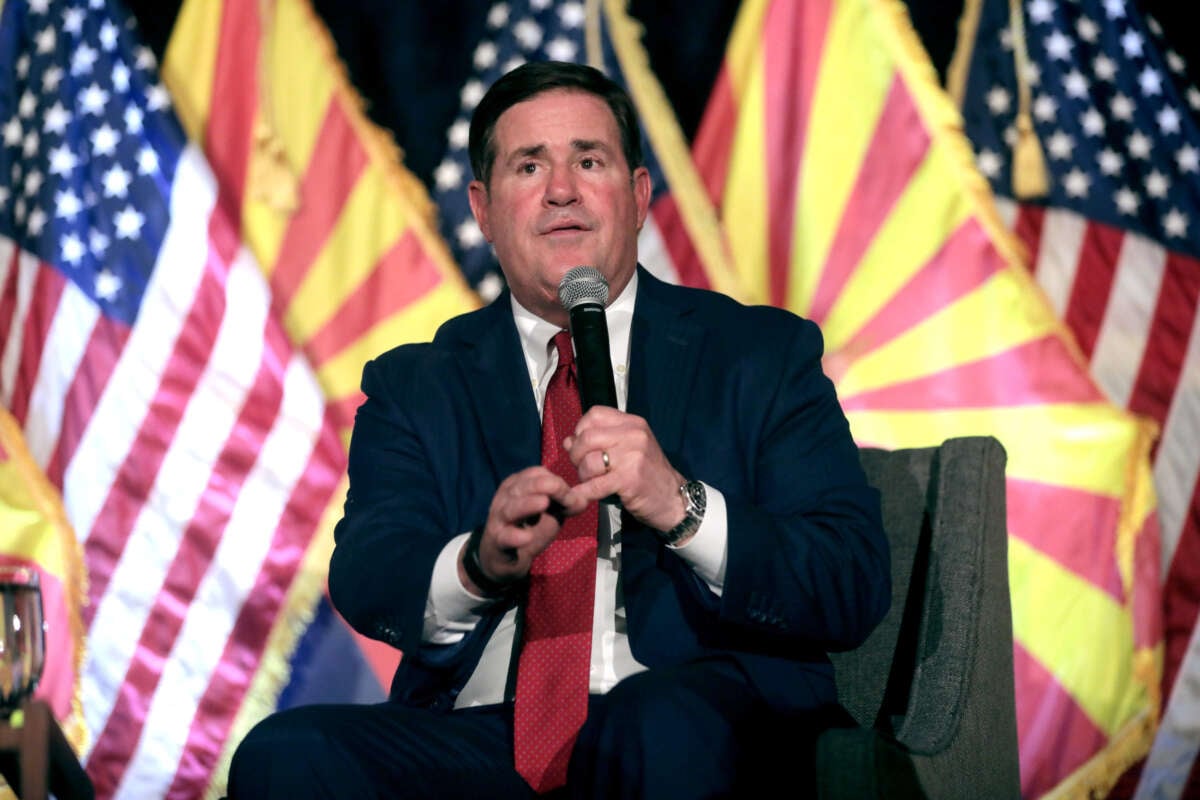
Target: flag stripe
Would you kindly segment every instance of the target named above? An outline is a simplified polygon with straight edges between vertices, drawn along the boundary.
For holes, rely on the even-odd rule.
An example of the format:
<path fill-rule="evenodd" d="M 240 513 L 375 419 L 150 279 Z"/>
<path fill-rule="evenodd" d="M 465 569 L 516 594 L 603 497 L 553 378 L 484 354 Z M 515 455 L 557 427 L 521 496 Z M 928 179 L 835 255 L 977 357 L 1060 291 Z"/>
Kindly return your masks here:
<path fill-rule="evenodd" d="M 86 429 L 87 423 L 115 369 L 122 351 L 128 342 L 129 330 L 122 324 L 101 315 L 93 306 L 80 303 L 77 311 L 78 319 L 95 318 L 94 327 L 89 336 L 78 339 L 83 344 L 78 359 L 71 364 L 72 378 L 63 400 L 62 428 L 52 455 L 46 464 L 46 476 L 57 486 L 62 487 L 66 466 L 73 457 Z"/>
<path fill-rule="evenodd" d="M 0 401 L 12 412 L 13 405 L 12 401 L 24 346 L 25 321 L 32 298 L 32 290 L 36 276 L 37 258 L 17 248 L 17 253 L 14 257 L 16 265 L 10 279 L 13 314 L 4 345 L 3 360 L 0 364 L 0 377 L 3 381 L 3 385 L 0 389 Z M 21 425 L 21 421 L 14 415 L 14 419 Z"/>
<path fill-rule="evenodd" d="M 197 797 L 208 782 L 211 769 L 227 744 L 238 706 L 227 698 L 245 694 L 260 662 L 271 630 L 270 620 L 276 618 L 287 600 L 280 588 L 303 561 L 310 539 L 303 529 L 303 521 L 318 519 L 332 499 L 344 468 L 345 456 L 343 447 L 336 434 L 334 421 L 328 411 L 312 454 L 281 516 L 254 585 L 248 592 L 224 646 L 219 663 L 197 705 L 197 712 L 187 733 L 187 742 L 166 797 L 187 798 Z"/>
<path fill-rule="evenodd" d="M 1197 671 L 1200 660 L 1200 626 L 1193 626 L 1188 636 L 1182 640 L 1184 644 L 1179 676 L 1172 682 L 1167 705 L 1164 711 L 1152 749 L 1145 763 L 1135 798 L 1177 798 L 1188 797 L 1187 790 L 1197 778 L 1196 766 L 1200 752 L 1200 736 L 1197 731 L 1197 722 L 1200 718 L 1200 682 L 1190 679 Z M 1173 611 L 1168 604 L 1167 616 Z"/>
<path fill-rule="evenodd" d="M 651 203 L 650 220 L 639 237 L 639 253 L 655 248 L 644 243 L 647 234 L 657 234 L 657 239 L 662 244 L 659 248 L 673 267 L 674 282 L 698 288 L 712 288 L 712 283 L 703 262 L 688 233 L 673 194 L 665 193 Z"/>
<path fill-rule="evenodd" d="M 1097 502 L 1094 495 L 1069 487 L 1057 486 L 1010 477 L 1006 494 L 1009 532 L 1079 576 L 1107 592 L 1118 602 L 1124 602 L 1126 593 L 1115 558 L 1117 525 L 1121 511 L 1120 501 L 1116 498 L 1104 498 L 1103 502 Z M 1089 530 L 1098 532 L 1083 546 L 1068 537 L 1055 534 L 1062 530 Z M 1047 514 L 1046 509 L 1053 509 L 1053 514 Z"/>
<path fill-rule="evenodd" d="M 19 270 L 19 257 L 21 252 L 14 241 L 5 236 L 0 236 L 0 333 L 3 337 L 0 341 L 4 343 L 0 348 L 0 358 L 2 360 L 11 336 L 16 312 L 17 298 L 17 277 Z M 3 386 L 11 386 L 11 379 L 4 379 Z M 8 404 L 5 397 L 5 408 Z"/>
<path fill-rule="evenodd" d="M 1074 332 L 1078 343 L 1085 356 L 1091 358 L 1103 319 L 1103 312 L 1109 300 L 1114 278 L 1114 273 L 1123 238 L 1123 233 L 1111 227 L 1099 224 L 1086 225 L 1078 256 L 1073 262 L 1075 268 L 1069 300 L 1065 310 L 1064 319 Z M 1095 265 L 1087 271 L 1086 280 L 1081 280 L 1078 266 L 1081 262 Z"/>
<path fill-rule="evenodd" d="M 1164 585 L 1166 590 L 1164 624 L 1167 652 L 1167 668 L 1164 677 L 1164 686 L 1174 686 L 1181 692 L 1188 691 L 1179 687 L 1175 679 L 1179 670 L 1184 668 L 1183 660 L 1187 652 L 1188 643 L 1196 627 L 1198 612 L 1200 608 L 1200 558 L 1176 558 L 1172 562 Z M 1180 537 L 1180 545 L 1187 552 L 1193 552 L 1200 547 L 1200 512 L 1194 501 L 1191 506 Z M 1200 492 L 1200 477 L 1194 485 L 1194 491 Z"/>
<path fill-rule="evenodd" d="M 1000 214 L 1027 249 L 1027 261 L 1036 271 L 1038 247 L 1040 243 L 1045 222 L 1045 211 L 1044 207 L 1016 203 L 1007 198 L 997 196 L 996 203 Z"/>
<path fill-rule="evenodd" d="M 19 361 L 14 388 L 8 402 L 10 412 L 24 428 L 28 420 L 29 403 L 35 387 L 50 327 L 54 319 L 54 313 L 65 283 L 61 276 L 50 270 L 37 269 L 35 264 L 31 270 L 30 301 L 22 308 L 23 320 Z M 31 451 L 36 452 L 40 443 L 35 433 L 26 430 L 27 443 L 32 439 Z"/>
<path fill-rule="evenodd" d="M 339 102 L 332 102 L 327 105 L 314 150 L 307 170 L 300 184 L 299 208 L 289 219 L 287 230 L 274 265 L 267 265 L 277 307 L 284 308 L 290 305 L 298 289 L 307 276 L 314 257 L 320 250 L 340 216 L 347 201 L 367 164 L 367 155 Z"/>
<path fill-rule="evenodd" d="M 1047 403 L 1037 407 L 969 409 L 947 414 L 936 408 L 917 411 L 896 411 L 886 410 L 854 411 L 847 414 L 856 437 L 873 446 L 883 442 L 895 442 L 888 447 L 920 447 L 954 436 L 972 436 L 984 429 L 1001 440 L 1007 451 L 1006 476 L 1038 481 L 1048 472 L 1056 476 L 1055 485 L 1076 487 L 1103 496 L 1120 496 L 1126 486 L 1125 473 L 1129 468 L 1130 451 L 1138 432 L 1125 429 L 1121 424 L 1124 418 L 1113 414 L 1106 405 L 1092 404 L 1081 405 Z"/>
<path fill-rule="evenodd" d="M 771 221 L 768 233 L 769 303 L 786 307 L 789 293 L 788 285 L 791 272 L 791 244 L 797 198 L 794 189 L 803 162 L 816 76 L 821 65 L 833 4 L 827 0 L 816 0 L 806 3 L 772 3 L 765 18 L 761 48 L 765 66 L 765 138 L 767 170 L 766 188 Z M 794 38 L 797 32 L 801 35 L 799 41 Z"/>
<path fill-rule="evenodd" d="M 693 141 L 692 154 L 696 165 L 705 165 L 700 175 L 712 203 L 719 203 L 724 195 L 734 138 L 735 126 L 728 122 L 736 118 L 737 103 L 733 93 L 728 66 L 723 63 L 719 70 Z"/>
<path fill-rule="evenodd" d="M 1200 645 L 1195 644 L 1200 616 L 1200 447 L 1200 387 L 1197 383 L 1197 370 L 1192 366 L 1185 382 L 1177 390 L 1160 439 L 1155 464 L 1155 484 L 1161 498 L 1164 625 L 1166 648 L 1164 663 L 1164 685 L 1168 701 L 1164 716 L 1164 726 L 1175 726 L 1176 735 L 1182 720 L 1200 719 L 1200 680 L 1179 680 L 1178 676 L 1200 676 Z M 1185 361 L 1190 364 L 1200 363 L 1200 325 L 1193 324 Z M 1190 735 L 1196 739 L 1193 754 L 1200 749 L 1200 739 L 1192 726 Z"/>
<path fill-rule="evenodd" d="M 217 177 L 218 203 L 235 222 L 217 243 L 221 254 L 231 258 L 241 224 L 247 166 L 251 150 L 251 133 L 257 114 L 259 47 L 262 35 L 257 3 L 234 2 L 221 4 L 220 33 L 218 38 L 211 97 L 219 99 L 221 113 L 208 115 L 204 139 L 205 153 Z"/>
<path fill-rule="evenodd" d="M 1003 268 L 1003 262 L 989 243 L 986 233 L 974 219 L 959 226 L 947 235 L 939 251 L 896 291 L 889 302 L 884 303 L 856 329 L 851 338 L 842 345 L 843 351 L 852 356 L 877 349 L 907 330 L 915 320 L 924 319 L 978 288 Z"/>
<path fill-rule="evenodd" d="M 1093 722 L 1110 737 L 1118 732 L 1147 700 L 1146 691 L 1113 691 L 1114 686 L 1128 686 L 1135 673 L 1132 620 L 1128 605 L 1119 601 L 1019 538 L 1010 538 L 1010 556 L 1014 635 L 1023 648 L 1045 665 Z M 1131 657 L 1123 659 L 1108 658 L 1086 671 L 1068 668 L 1080 654 L 1093 651 L 1109 654 L 1116 652 L 1129 653 Z"/>
<path fill-rule="evenodd" d="M 846 373 L 842 381 L 848 394 L 860 392 L 866 387 L 878 387 L 972 363 L 1057 331 L 1056 323 L 1050 315 L 1031 314 L 1025 317 L 1016 317 L 1012 312 L 1008 296 L 1021 290 L 1000 273 L 977 289 L 964 295 L 950 306 L 937 309 L 926 318 L 910 321 L 909 329 L 886 344 L 860 357 Z M 1053 375 L 1067 369 L 1048 369 L 1047 386 L 1054 386 Z M 998 330 L 1005 333 L 1003 340 L 986 332 Z"/>
<path fill-rule="evenodd" d="M 128 545 L 134 540 L 140 511 L 157 487 L 165 493 L 168 489 L 160 483 L 163 464 L 170 450 L 165 446 L 175 440 L 187 409 L 186 402 L 196 391 L 211 356 L 220 317 L 224 312 L 225 275 L 210 256 L 210 269 L 205 272 L 168 360 L 160 374 L 159 385 L 118 470 L 105 502 L 87 533 L 85 552 L 89 569 L 89 603 L 85 611 L 85 624 L 91 627 L 120 559 L 128 556 Z M 191 484 L 193 491 L 199 491 L 202 486 Z M 179 503 L 180 497 L 176 495 L 172 502 Z"/>
<path fill-rule="evenodd" d="M 1178 558 L 1200 558 L 1200 550 L 1184 548 L 1181 543 L 1185 526 L 1194 522 L 1200 514 L 1200 504 L 1195 502 L 1197 477 L 1200 473 L 1200 426 L 1200 372 L 1195 365 L 1200 365 L 1200 325 L 1193 325 L 1185 361 L 1191 365 L 1185 383 L 1178 388 L 1159 441 L 1155 466 L 1155 484 L 1161 498 L 1160 516 L 1162 520 L 1162 548 L 1164 571 Z"/>
<path fill-rule="evenodd" d="M 1134 391 L 1129 403 L 1130 410 L 1148 415 L 1161 425 L 1165 422 L 1173 395 L 1183 369 L 1184 357 L 1196 315 L 1200 293 L 1200 262 L 1185 256 L 1173 253 L 1167 256 L 1162 284 L 1148 337 L 1146 351 L 1134 385 Z"/>
<path fill-rule="evenodd" d="M 1064 318 L 1074 280 L 1078 257 L 1089 224 L 1076 213 L 1055 208 L 1050 208 L 1044 212 L 1040 239 L 1033 251 L 1036 278 L 1044 290 L 1058 318 Z"/>
<path fill-rule="evenodd" d="M 1017 642 L 1014 646 L 1014 670 L 1023 676 L 1029 697 L 1037 697 L 1037 702 L 1017 703 L 1017 721 L 1023 796 L 1037 797 L 1051 790 L 1062 777 L 1070 774 L 1106 743 L 1107 738 L 1042 663 Z"/>
<path fill-rule="evenodd" d="M 1116 263 L 1114 285 L 1103 313 L 1095 347 L 1090 356 L 1092 374 L 1114 402 L 1127 407 L 1133 392 L 1135 374 L 1133 366 L 1142 363 L 1150 330 L 1147 321 L 1151 318 L 1156 298 L 1159 294 L 1165 266 L 1166 249 L 1149 238 L 1125 234 Z M 1108 265 L 1079 262 L 1076 283 L 1087 283 L 1092 269 L 1107 273 Z"/>
<path fill-rule="evenodd" d="M 98 315 L 93 303 L 72 284 L 63 281 L 61 275 L 39 261 L 35 268 L 39 274 L 34 297 L 48 297 L 59 305 L 57 311 L 35 302 L 29 309 L 48 315 L 50 323 L 45 330 L 32 334 L 39 337 L 37 377 L 31 383 L 29 402 L 32 408 L 54 410 L 28 415 L 24 425 L 25 439 L 30 452 L 38 464 L 45 464 L 58 439 L 63 417 L 64 394 L 82 354 L 81 344 Z M 25 341 L 28 346 L 30 335 L 27 324 Z M 26 357 L 33 357 L 28 349 Z M 79 330 L 82 336 L 73 335 Z"/>
<path fill-rule="evenodd" d="M 824 320 L 881 229 L 888 221 L 890 213 L 910 185 L 914 175 L 923 164 L 930 144 L 928 132 L 919 122 L 912 98 L 896 76 L 886 93 L 878 124 L 869 143 L 825 262 L 807 315 L 819 323 Z"/>
<path fill-rule="evenodd" d="M 1104 400 L 1092 383 L 1078 373 L 1053 375 L 1031 368 L 1042 359 L 1064 357 L 1063 344 L 1056 336 L 1046 335 L 994 355 L 930 372 L 906 381 L 897 381 L 875 390 L 846 394 L 841 401 L 846 410 L 882 409 L 895 410 L 916 410 L 933 406 L 945 410 L 997 407 L 1013 407 L 1040 404 L 1051 390 L 1060 397 L 1060 402 L 1097 403 Z M 1114 517 L 1105 521 L 1116 523 Z"/>
<path fill-rule="evenodd" d="M 349 295 L 338 307 L 336 312 L 304 346 L 314 365 L 323 365 L 370 331 L 379 321 L 390 317 L 416 302 L 441 282 L 441 275 L 414 230 L 406 229 L 394 245 L 377 263 L 366 278 L 355 285 Z"/>

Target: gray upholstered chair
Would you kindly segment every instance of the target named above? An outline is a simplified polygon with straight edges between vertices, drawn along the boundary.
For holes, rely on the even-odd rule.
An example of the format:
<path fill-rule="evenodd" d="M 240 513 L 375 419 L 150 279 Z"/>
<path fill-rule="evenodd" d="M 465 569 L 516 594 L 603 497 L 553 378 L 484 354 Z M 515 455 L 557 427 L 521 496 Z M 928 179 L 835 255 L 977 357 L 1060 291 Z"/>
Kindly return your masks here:
<path fill-rule="evenodd" d="M 929 797 L 934 798 L 1014 798 L 1019 796 L 1011 617 L 1007 567 L 1007 538 L 1003 446 L 992 436 L 949 439 L 940 446 L 891 451 L 864 449 L 861 456 L 869 481 L 882 492 L 884 522 L 892 548 L 893 604 L 885 620 L 860 649 L 833 655 L 840 701 L 860 725 L 856 728 L 828 730 L 818 739 L 817 776 L 821 798 Z"/>

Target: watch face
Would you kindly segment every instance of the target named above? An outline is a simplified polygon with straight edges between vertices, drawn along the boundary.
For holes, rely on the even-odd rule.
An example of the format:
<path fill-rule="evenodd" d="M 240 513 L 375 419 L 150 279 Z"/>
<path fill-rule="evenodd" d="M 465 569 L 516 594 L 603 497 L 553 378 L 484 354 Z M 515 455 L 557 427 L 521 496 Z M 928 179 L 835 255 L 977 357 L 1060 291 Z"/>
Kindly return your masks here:
<path fill-rule="evenodd" d="M 697 481 L 688 481 L 680 486 L 680 492 L 686 502 L 685 518 L 673 529 L 664 533 L 663 538 L 668 544 L 672 544 L 694 533 L 699 527 L 703 519 L 706 506 L 706 491 L 704 485 Z"/>

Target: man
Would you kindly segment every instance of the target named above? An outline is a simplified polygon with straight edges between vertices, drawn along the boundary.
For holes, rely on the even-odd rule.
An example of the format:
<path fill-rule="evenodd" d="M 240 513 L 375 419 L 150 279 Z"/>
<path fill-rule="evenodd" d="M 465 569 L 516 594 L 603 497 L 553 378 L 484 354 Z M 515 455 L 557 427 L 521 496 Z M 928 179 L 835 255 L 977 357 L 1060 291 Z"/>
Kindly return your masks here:
<path fill-rule="evenodd" d="M 376 706 L 299 708 L 270 717 L 249 735 L 234 759 L 230 786 L 233 797 L 525 797 L 555 789 L 577 797 L 680 798 L 748 795 L 758 780 L 803 786 L 816 730 L 838 717 L 829 651 L 857 646 L 883 616 L 890 598 L 889 559 L 875 491 L 867 486 L 832 384 L 821 372 L 822 341 L 815 325 L 779 309 L 744 307 L 721 295 L 664 284 L 637 266 L 636 242 L 652 193 L 632 104 L 620 88 L 588 66 L 541 62 L 502 76 L 480 103 L 472 122 L 470 203 L 481 230 L 494 247 L 510 288 L 491 306 L 446 322 L 432 343 L 399 347 L 368 364 L 350 454 L 350 489 L 331 564 L 330 589 L 335 606 L 359 630 L 404 651 L 387 703 Z M 596 406 L 576 421 L 569 322 L 556 294 L 564 273 L 580 264 L 596 268 L 610 285 L 607 319 L 619 408 Z M 546 708 L 533 694 L 571 689 L 579 694 Z M 571 628 L 564 610 L 568 607 L 582 607 L 583 628 Z M 553 588 L 566 576 L 578 580 L 570 593 Z"/>

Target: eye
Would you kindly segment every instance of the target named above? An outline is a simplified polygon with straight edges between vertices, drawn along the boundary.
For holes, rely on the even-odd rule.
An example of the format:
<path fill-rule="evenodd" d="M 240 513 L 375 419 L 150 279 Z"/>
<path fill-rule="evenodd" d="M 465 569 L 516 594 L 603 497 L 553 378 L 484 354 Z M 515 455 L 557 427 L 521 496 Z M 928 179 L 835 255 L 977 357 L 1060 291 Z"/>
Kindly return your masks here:
<path fill-rule="evenodd" d="M 589 156 L 581 159 L 580 164 L 583 169 L 588 170 L 592 169 L 598 165 L 598 164 L 595 158 Z"/>
<path fill-rule="evenodd" d="M 537 165 L 532 162 L 527 162 L 520 165 L 519 170 L 522 174 L 533 174 L 537 169 Z"/>

